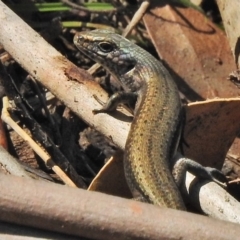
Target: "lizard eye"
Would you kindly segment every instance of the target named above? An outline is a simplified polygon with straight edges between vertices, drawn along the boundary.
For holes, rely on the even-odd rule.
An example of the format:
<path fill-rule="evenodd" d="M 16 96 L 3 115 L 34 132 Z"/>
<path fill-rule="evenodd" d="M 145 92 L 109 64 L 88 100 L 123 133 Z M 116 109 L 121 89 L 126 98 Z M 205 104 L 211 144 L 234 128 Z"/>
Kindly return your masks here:
<path fill-rule="evenodd" d="M 101 51 L 105 53 L 108 53 L 112 51 L 113 49 L 113 48 L 112 44 L 111 44 L 107 42 L 100 42 L 102 43 L 98 43 L 100 44 L 98 45 Z"/>

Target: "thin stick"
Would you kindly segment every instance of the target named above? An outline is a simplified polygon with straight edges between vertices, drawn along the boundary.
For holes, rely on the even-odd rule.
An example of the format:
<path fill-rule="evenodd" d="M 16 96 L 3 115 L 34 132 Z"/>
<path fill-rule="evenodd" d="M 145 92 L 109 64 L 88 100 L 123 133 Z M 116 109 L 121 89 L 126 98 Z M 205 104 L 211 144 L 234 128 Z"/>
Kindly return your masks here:
<path fill-rule="evenodd" d="M 122 35 L 122 36 L 126 37 L 139 22 L 142 18 L 146 11 L 150 3 L 148 2 L 150 1 L 143 1 L 141 5 L 134 15 L 131 21 L 127 27 L 124 31 Z"/>
<path fill-rule="evenodd" d="M 70 186 L 75 187 L 76 187 L 75 183 L 73 183 L 71 179 L 63 172 L 61 168 L 58 167 L 47 153 L 43 151 L 43 149 L 23 130 L 11 117 L 8 111 L 9 106 L 9 102 L 7 97 L 3 97 L 3 105 L 2 114 L 1 116 L 2 120 L 10 126 L 28 143 L 40 158 L 44 161 L 46 165 L 51 167 L 54 172 L 61 178 L 64 183 Z"/>

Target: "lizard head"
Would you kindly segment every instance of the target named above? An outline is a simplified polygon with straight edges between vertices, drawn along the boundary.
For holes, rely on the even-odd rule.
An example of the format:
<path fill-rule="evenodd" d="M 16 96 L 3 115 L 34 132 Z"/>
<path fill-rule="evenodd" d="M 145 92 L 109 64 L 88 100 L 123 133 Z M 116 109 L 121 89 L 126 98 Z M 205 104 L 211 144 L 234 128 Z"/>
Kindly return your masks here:
<path fill-rule="evenodd" d="M 130 41 L 119 35 L 111 31 L 107 30 L 95 30 L 87 32 L 81 32 L 77 33 L 74 37 L 74 43 L 79 50 L 93 60 L 97 62 L 118 78 L 119 78 L 134 68 L 136 64 L 136 59 L 134 58 L 132 49 L 133 45 Z"/>

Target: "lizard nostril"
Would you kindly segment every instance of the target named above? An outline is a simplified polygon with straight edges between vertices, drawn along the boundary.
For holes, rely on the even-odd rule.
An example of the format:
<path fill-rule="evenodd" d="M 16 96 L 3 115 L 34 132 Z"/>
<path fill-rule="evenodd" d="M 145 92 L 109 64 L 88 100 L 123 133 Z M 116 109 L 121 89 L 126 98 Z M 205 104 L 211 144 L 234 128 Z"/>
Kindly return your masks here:
<path fill-rule="evenodd" d="M 82 35 L 78 35 L 78 39 L 80 40 L 84 40 L 84 37 Z"/>
<path fill-rule="evenodd" d="M 84 36 L 77 34 L 74 36 L 73 42 L 76 44 L 76 43 L 80 43 L 83 42 L 84 38 Z"/>

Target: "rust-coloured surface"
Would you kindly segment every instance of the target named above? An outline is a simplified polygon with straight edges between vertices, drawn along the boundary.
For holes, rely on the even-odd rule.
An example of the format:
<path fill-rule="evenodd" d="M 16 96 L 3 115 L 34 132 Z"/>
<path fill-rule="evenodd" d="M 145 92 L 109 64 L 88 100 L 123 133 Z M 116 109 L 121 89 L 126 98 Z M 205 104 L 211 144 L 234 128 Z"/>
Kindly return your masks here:
<path fill-rule="evenodd" d="M 65 73 L 68 78 L 72 80 L 75 80 L 81 83 L 84 83 L 86 81 L 93 81 L 93 77 L 84 70 L 80 68 L 77 68 L 71 64 L 68 64 L 66 69 L 65 68 Z M 92 84 L 96 84 L 95 82 Z M 84 82 L 83 80 L 84 78 Z"/>
<path fill-rule="evenodd" d="M 149 12 L 144 17 L 144 21 L 147 28 L 148 32 L 159 55 L 176 74 L 175 78 L 179 88 L 187 97 L 194 101 L 201 99 L 220 97 L 234 97 L 240 95 L 240 91 L 228 81 L 226 80 L 229 73 L 235 69 L 235 66 L 226 35 L 212 23 L 201 13 L 191 8 L 175 7 L 173 2 L 170 7 L 166 1 L 160 1 L 153 1 Z"/>

